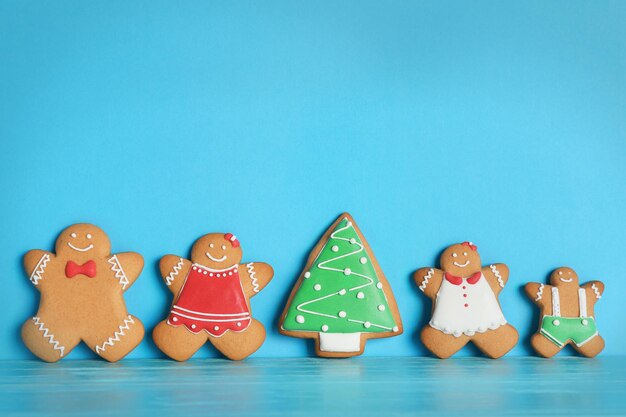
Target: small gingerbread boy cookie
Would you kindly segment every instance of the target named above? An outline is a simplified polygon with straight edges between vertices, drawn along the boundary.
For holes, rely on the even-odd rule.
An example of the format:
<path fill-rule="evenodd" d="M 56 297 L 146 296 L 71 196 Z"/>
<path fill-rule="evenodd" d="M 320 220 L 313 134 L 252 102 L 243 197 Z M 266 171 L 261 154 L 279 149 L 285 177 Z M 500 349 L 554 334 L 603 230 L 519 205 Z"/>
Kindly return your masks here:
<path fill-rule="evenodd" d="M 414 278 L 420 290 L 433 301 L 433 314 L 429 324 L 424 327 L 421 333 L 421 340 L 432 353 L 441 358 L 448 358 L 471 341 L 486 355 L 492 358 L 499 358 L 512 349 L 518 341 L 518 334 L 515 328 L 507 323 L 497 297 L 506 284 L 509 274 L 507 266 L 503 264 L 493 264 L 483 268 L 476 246 L 469 242 L 449 246 L 440 257 L 441 270 L 433 268 L 422 268 L 415 272 Z"/>
<path fill-rule="evenodd" d="M 66 356 L 82 339 L 96 354 L 109 361 L 119 361 L 143 340 L 144 330 L 142 323 L 128 312 L 122 295 L 137 279 L 143 267 L 143 257 L 137 253 L 127 252 L 110 255 L 110 238 L 99 228 L 90 224 L 75 224 L 65 229 L 56 240 L 56 254 L 41 250 L 31 250 L 24 256 L 24 267 L 32 283 L 41 293 L 40 304 L 37 314 L 26 322 L 21 329 L 23 341 L 31 352 L 44 361 L 55 362 Z"/>
<path fill-rule="evenodd" d="M 604 289 L 604 284 L 599 281 L 593 281 L 579 287 L 579 277 L 573 269 L 566 267 L 562 267 L 554 270 L 550 277 L 550 285 L 545 285 L 541 283 L 529 283 L 524 287 L 528 296 L 540 309 L 540 316 L 539 331 L 531 337 L 531 343 L 536 352 L 543 357 L 552 357 L 562 349 L 569 342 L 578 352 L 587 357 L 594 357 L 602 351 L 605 344 L 598 332 L 594 315 L 594 305 L 600 299 Z"/>
<path fill-rule="evenodd" d="M 156 344 L 166 355 L 178 361 L 184 361 L 190 358 L 199 348 L 209 341 L 225 356 L 233 360 L 241 360 L 255 352 L 265 340 L 265 329 L 260 322 L 252 318 L 249 299 L 259 293 L 269 282 L 273 276 L 273 268 L 266 263 L 254 262 L 240 264 L 243 254 L 238 240 L 234 235 L 214 233 L 203 236 L 194 243 L 191 253 L 191 261 L 175 255 L 165 255 L 160 262 L 160 270 L 165 283 L 174 295 L 174 301 L 168 318 L 157 325 L 153 333 L 153 338 Z"/>

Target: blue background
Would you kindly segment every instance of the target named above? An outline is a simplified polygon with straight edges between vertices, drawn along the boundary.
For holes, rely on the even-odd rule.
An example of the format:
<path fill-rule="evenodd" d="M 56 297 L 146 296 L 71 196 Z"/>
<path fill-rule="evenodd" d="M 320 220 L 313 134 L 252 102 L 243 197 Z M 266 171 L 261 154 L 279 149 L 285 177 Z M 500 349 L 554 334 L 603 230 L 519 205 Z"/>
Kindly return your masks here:
<path fill-rule="evenodd" d="M 392 284 L 404 322 L 404 336 L 367 342 L 366 356 L 427 354 L 416 336 L 429 317 L 430 302 L 417 291 L 410 277 L 417 267 L 433 265 L 443 247 L 467 239 L 476 243 L 485 263 L 504 262 L 510 266 L 511 278 L 500 298 L 508 320 L 520 330 L 521 340 L 512 355 L 531 354 L 527 339 L 536 330 L 537 311 L 520 289 L 526 281 L 544 281 L 553 268 L 566 264 L 578 270 L 582 280 L 602 279 L 608 287 L 596 310 L 599 327 L 607 343 L 604 354 L 626 354 L 623 326 L 625 280 L 626 180 L 626 2 L 453 2 L 375 1 L 169 2 L 28 2 L 3 0 L 0 4 L 0 131 L 2 293 L 3 317 L 0 327 L 0 358 L 32 358 L 19 339 L 19 326 L 36 311 L 38 295 L 21 268 L 21 256 L 31 248 L 52 249 L 57 233 L 71 223 L 86 221 L 99 225 L 110 235 L 114 251 L 136 250 L 145 256 L 146 269 L 126 296 L 129 311 L 142 319 L 148 330 L 165 317 L 171 298 L 157 271 L 158 258 L 167 253 L 187 255 L 193 240 L 210 231 L 234 232 L 241 239 L 246 260 L 269 261 L 276 269 L 275 279 L 252 303 L 255 316 L 268 326 L 268 339 L 256 356 L 298 356 L 311 354 L 311 342 L 280 336 L 275 329 L 278 316 L 312 246 L 344 209 L 354 215 Z M 149 335 L 129 357 L 160 357 Z M 92 357 L 92 353 L 82 345 L 69 358 Z M 215 350 L 204 347 L 197 356 L 216 356 Z"/>

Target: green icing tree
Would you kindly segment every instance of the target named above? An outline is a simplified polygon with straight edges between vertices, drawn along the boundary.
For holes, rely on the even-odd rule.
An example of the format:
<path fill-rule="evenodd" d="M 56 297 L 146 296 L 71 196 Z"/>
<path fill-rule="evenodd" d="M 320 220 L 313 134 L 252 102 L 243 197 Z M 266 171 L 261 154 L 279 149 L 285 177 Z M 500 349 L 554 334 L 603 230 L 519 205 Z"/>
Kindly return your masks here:
<path fill-rule="evenodd" d="M 385 294 L 385 289 L 377 276 L 375 268 L 351 222 L 345 217 L 336 227 L 308 271 L 306 271 L 299 287 L 291 302 L 282 324 L 283 330 L 305 332 L 319 332 L 321 340 L 325 335 L 336 334 L 351 334 L 389 332 L 398 332 L 398 327 L 390 311 Z"/>

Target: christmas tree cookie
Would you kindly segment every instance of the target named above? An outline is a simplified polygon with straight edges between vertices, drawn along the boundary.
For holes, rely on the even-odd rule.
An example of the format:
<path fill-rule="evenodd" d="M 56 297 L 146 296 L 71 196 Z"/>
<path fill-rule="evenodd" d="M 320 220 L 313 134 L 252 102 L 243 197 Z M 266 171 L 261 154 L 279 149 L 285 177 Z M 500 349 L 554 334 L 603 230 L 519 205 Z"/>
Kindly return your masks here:
<path fill-rule="evenodd" d="M 359 355 L 363 353 L 367 339 L 397 336 L 402 333 L 402 323 L 392 291 L 368 244 L 350 215 L 345 212 L 335 221 L 312 251 L 306 265 L 291 294 L 281 318 L 279 331 L 283 334 L 294 337 L 316 339 L 316 355 L 324 357 L 349 357 Z"/>

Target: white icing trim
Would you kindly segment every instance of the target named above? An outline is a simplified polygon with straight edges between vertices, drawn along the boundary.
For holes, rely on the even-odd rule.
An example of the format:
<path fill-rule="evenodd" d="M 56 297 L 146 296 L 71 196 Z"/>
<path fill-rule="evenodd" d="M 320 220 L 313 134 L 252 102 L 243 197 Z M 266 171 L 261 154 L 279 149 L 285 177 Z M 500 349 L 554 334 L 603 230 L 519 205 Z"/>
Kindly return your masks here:
<path fill-rule="evenodd" d="M 377 327 L 380 328 L 391 331 L 393 329 L 392 328 L 380 325 L 375 324 L 368 321 L 364 321 L 349 319 L 347 319 L 348 321 L 357 323 L 364 324 L 365 327 L 368 328 L 371 326 Z"/>
<path fill-rule="evenodd" d="M 581 288 L 578 289 L 579 305 L 579 314 L 581 318 L 586 318 L 587 316 L 587 310 L 586 293 L 585 289 Z"/>
<path fill-rule="evenodd" d="M 84 248 L 80 248 L 75 246 L 70 243 L 72 242 L 67 242 L 67 244 L 70 248 L 79 252 L 86 252 L 92 249 L 94 246 L 95 245 L 91 244 Z"/>
<path fill-rule="evenodd" d="M 227 258 L 227 256 L 225 255 L 220 258 L 216 258 L 214 257 L 207 251 L 205 254 L 209 259 L 215 262 L 222 262 L 226 260 Z"/>
<path fill-rule="evenodd" d="M 425 275 L 421 285 L 418 288 L 423 292 L 425 291 L 426 287 L 427 286 L 430 279 L 434 274 L 434 268 L 430 268 L 427 274 Z"/>
<path fill-rule="evenodd" d="M 39 280 L 43 279 L 42 275 L 50 259 L 50 254 L 44 253 L 36 265 L 29 278 L 34 285 L 38 285 Z"/>
<path fill-rule="evenodd" d="M 183 258 L 179 258 L 179 260 L 177 264 L 173 266 L 172 270 L 166 277 L 166 284 L 167 286 L 171 286 L 175 278 L 179 273 L 182 268 L 184 263 L 184 259 Z"/>
<path fill-rule="evenodd" d="M 249 278 L 251 279 L 254 292 L 257 293 L 259 292 L 259 286 L 258 281 L 255 275 L 256 275 L 256 271 L 254 269 L 253 262 L 246 264 L 248 270 Z"/>
<path fill-rule="evenodd" d="M 240 317 L 225 319 L 214 319 L 210 318 L 208 319 L 190 316 L 177 311 L 172 310 L 171 313 L 182 317 L 197 321 L 212 322 L 231 322 L 242 321 L 251 319 L 251 317 L 250 316 Z"/>
<path fill-rule="evenodd" d="M 177 305 L 174 305 L 173 309 L 179 309 L 189 313 L 206 316 L 216 316 L 225 317 L 250 316 L 250 312 L 244 313 L 232 313 L 228 314 L 224 313 L 217 314 L 219 313 L 205 313 L 192 310 L 183 308 Z"/>
<path fill-rule="evenodd" d="M 502 277 L 499 272 L 496 266 L 497 265 L 490 265 L 490 268 L 492 272 L 496 277 L 501 288 L 504 288 L 504 283 Z"/>
<path fill-rule="evenodd" d="M 320 263 L 316 266 L 320 269 L 338 272 L 344 275 L 346 270 L 324 266 L 331 262 L 360 253 L 364 251 L 364 245 L 357 241 L 353 238 L 349 239 L 335 236 L 339 233 L 352 227 L 353 227 L 352 222 L 348 221 L 344 227 L 338 229 L 331 234 L 329 240 L 334 239 L 347 242 L 358 246 L 358 249 L 352 252 L 335 257 Z M 343 295 L 347 292 L 343 288 L 342 290 L 311 300 L 299 304 L 296 308 L 298 311 L 310 314 L 334 319 L 338 319 L 339 315 L 332 315 L 304 309 L 304 307 L 310 304 L 315 303 L 324 299 L 338 295 Z M 374 279 L 365 275 L 351 271 L 350 274 L 361 277 L 367 280 L 367 283 L 349 289 L 348 291 L 353 291 L 373 285 L 374 285 Z M 391 330 L 390 328 L 374 324 L 370 325 Z M 349 320 L 361 323 L 366 323 L 354 320 Z M 386 296 L 383 291 L 383 295 L 386 301 Z M 378 289 L 382 288 L 382 284 L 381 286 L 377 286 Z"/>
<path fill-rule="evenodd" d="M 40 321 L 40 318 L 35 316 L 32 319 L 35 325 L 38 326 L 38 330 L 43 332 L 43 337 L 49 339 L 48 343 L 53 345 L 53 350 L 60 350 L 60 357 L 64 357 L 64 351 L 65 347 L 61 345 L 59 341 L 55 339 L 53 334 L 49 332 L 49 329 L 45 327 L 44 323 Z"/>
<path fill-rule="evenodd" d="M 361 349 L 361 339 L 360 337 L 361 333 L 319 333 L 319 347 L 320 351 L 335 352 L 359 352 Z"/>
<path fill-rule="evenodd" d="M 111 269 L 115 272 L 115 276 L 118 280 L 122 286 L 122 289 L 126 290 L 126 288 L 129 283 L 129 281 L 116 255 L 114 255 L 108 259 L 108 263 L 112 265 Z"/>
<path fill-rule="evenodd" d="M 222 269 L 216 269 L 210 268 L 200 264 L 194 263 L 193 265 L 192 263 L 192 268 L 195 267 L 200 269 L 204 269 L 211 272 L 220 272 L 218 273 L 227 272 L 233 270 L 233 271 L 238 268 L 238 267 L 237 263 L 229 267 Z"/>
<path fill-rule="evenodd" d="M 595 293 L 596 299 L 600 299 L 601 298 L 601 294 L 598 289 L 594 282 L 591 287 L 594 293 Z"/>
<path fill-rule="evenodd" d="M 553 316 L 560 317 L 560 301 L 558 289 L 556 287 L 552 287 L 551 289 L 552 293 L 552 298 Z"/>
<path fill-rule="evenodd" d="M 98 354 L 105 351 L 107 346 L 113 347 L 115 343 L 121 341 L 120 337 L 126 335 L 124 331 L 130 329 L 130 325 L 135 323 L 131 315 L 128 315 L 126 319 L 122 322 L 124 323 L 118 327 L 118 331 L 114 332 L 113 336 L 108 338 L 107 340 L 100 345 L 95 347 L 95 352 Z"/>
<path fill-rule="evenodd" d="M 465 263 L 461 264 L 456 262 L 453 262 L 453 263 L 455 266 L 463 268 L 469 265 L 470 264 L 470 260 L 468 258 Z"/>
<path fill-rule="evenodd" d="M 545 284 L 541 283 L 538 290 L 537 295 L 535 299 L 535 301 L 538 301 L 542 298 L 543 294 L 544 285 Z"/>
<path fill-rule="evenodd" d="M 507 323 L 506 319 L 503 316 L 500 321 L 496 321 L 491 323 L 485 327 L 471 328 L 466 329 L 463 331 L 454 331 L 446 327 L 440 326 L 431 319 L 429 323 L 430 326 L 444 333 L 445 334 L 452 335 L 455 337 L 459 337 L 462 335 L 473 336 L 477 333 L 484 333 L 489 330 L 494 330 L 499 328 Z"/>

